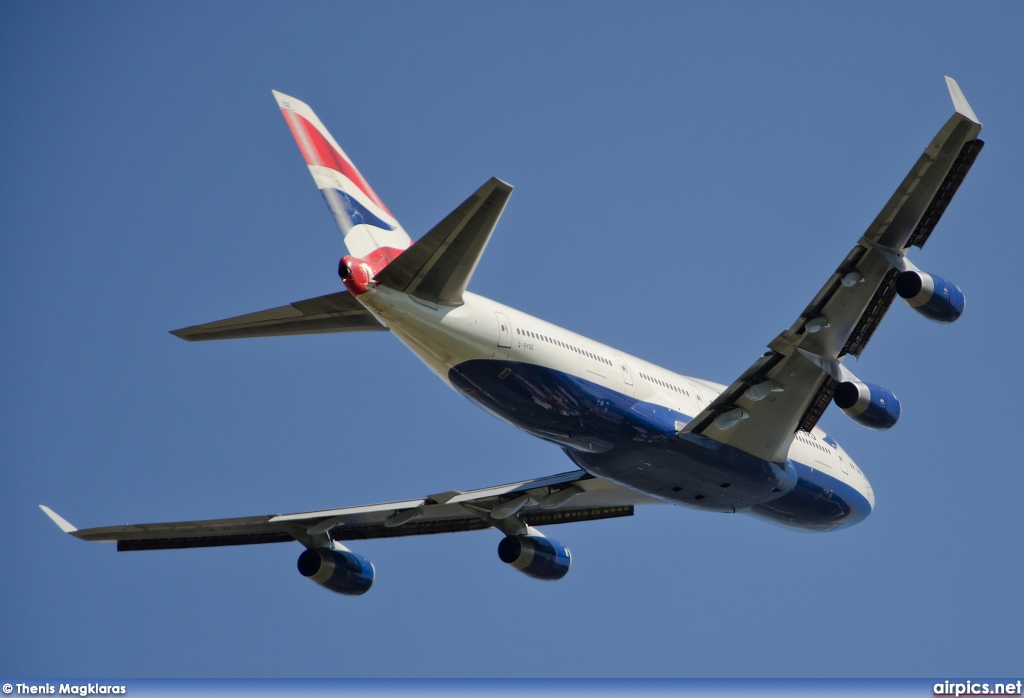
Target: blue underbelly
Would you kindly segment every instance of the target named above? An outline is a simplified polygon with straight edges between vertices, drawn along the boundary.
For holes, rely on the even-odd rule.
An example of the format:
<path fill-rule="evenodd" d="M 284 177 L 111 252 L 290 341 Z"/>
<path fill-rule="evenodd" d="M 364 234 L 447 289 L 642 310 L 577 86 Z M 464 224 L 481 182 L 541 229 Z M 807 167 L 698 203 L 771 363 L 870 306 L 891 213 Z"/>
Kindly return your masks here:
<path fill-rule="evenodd" d="M 791 462 L 776 465 L 697 434 L 676 435 L 691 416 L 654 403 L 644 402 L 583 378 L 535 364 L 489 359 L 467 361 L 449 370 L 449 381 L 469 398 L 503 420 L 531 434 L 559 444 L 576 464 L 593 474 L 672 503 L 709 510 L 727 512 L 744 511 L 775 522 L 802 528 L 828 529 L 862 520 L 871 507 L 855 489 L 825 474 Z"/>
<path fill-rule="evenodd" d="M 872 512 L 871 504 L 861 493 L 851 486 L 818 470 L 801 463 L 792 462 L 797 472 L 798 478 L 795 488 L 780 498 L 752 507 L 748 513 L 771 522 L 798 528 L 824 531 L 853 525 L 862 521 Z"/>
<path fill-rule="evenodd" d="M 609 451 L 620 438 L 626 416 L 637 400 L 586 379 L 538 365 L 502 360 L 471 360 L 453 367 L 449 372 L 449 381 L 472 400 L 500 418 L 523 430 L 571 449 L 594 452 Z"/>

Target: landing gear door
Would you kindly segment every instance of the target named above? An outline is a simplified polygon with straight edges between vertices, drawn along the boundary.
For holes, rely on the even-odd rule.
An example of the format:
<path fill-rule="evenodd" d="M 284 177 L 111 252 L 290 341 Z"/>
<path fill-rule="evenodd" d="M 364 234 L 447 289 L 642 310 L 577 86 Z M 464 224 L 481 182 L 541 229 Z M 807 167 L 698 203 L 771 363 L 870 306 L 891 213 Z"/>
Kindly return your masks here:
<path fill-rule="evenodd" d="M 622 357 L 614 353 L 613 355 L 621 371 L 622 378 L 627 388 L 626 393 L 631 396 L 633 395 L 633 381 L 630 369 Z"/>
<path fill-rule="evenodd" d="M 504 313 L 496 312 L 499 332 L 497 346 L 509 348 L 511 347 L 511 326 L 507 317 Z"/>

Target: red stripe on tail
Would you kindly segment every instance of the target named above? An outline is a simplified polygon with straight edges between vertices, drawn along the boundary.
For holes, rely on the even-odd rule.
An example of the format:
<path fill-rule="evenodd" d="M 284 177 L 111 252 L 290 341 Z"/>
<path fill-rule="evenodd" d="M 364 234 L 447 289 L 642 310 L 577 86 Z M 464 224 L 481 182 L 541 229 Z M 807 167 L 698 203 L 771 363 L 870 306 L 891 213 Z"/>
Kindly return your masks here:
<path fill-rule="evenodd" d="M 302 153 L 307 165 L 322 166 L 339 172 L 351 181 L 382 210 L 393 218 L 393 215 L 354 166 L 333 147 L 315 127 L 300 115 L 287 109 L 282 109 L 282 113 Z"/>

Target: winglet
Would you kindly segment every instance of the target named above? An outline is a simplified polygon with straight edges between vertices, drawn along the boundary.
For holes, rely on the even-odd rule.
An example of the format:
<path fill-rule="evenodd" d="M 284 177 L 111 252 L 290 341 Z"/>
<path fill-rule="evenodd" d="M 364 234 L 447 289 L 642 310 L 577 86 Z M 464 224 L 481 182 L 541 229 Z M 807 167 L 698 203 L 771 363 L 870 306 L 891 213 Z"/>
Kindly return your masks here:
<path fill-rule="evenodd" d="M 63 532 L 71 534 L 75 533 L 78 529 L 47 506 L 43 505 L 38 505 L 41 509 Z"/>
<path fill-rule="evenodd" d="M 975 123 L 981 124 L 980 122 L 968 103 L 956 81 L 949 76 L 945 76 L 946 83 L 955 108 L 956 112 L 966 117 Z"/>

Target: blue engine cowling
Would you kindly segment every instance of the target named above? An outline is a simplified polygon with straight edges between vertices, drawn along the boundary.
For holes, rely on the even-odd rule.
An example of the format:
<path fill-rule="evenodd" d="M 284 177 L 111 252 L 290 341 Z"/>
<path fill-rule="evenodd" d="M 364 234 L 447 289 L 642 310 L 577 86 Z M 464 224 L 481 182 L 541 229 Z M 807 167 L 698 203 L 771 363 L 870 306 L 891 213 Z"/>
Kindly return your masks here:
<path fill-rule="evenodd" d="M 299 572 L 304 576 L 334 592 L 347 595 L 360 595 L 369 590 L 373 583 L 375 574 L 373 566 L 366 558 L 347 551 L 320 548 L 305 550 L 299 557 L 297 563 Z"/>
<path fill-rule="evenodd" d="M 888 429 L 895 425 L 899 418 L 901 410 L 900 402 L 892 392 L 873 384 L 849 381 L 840 383 L 834 394 L 834 401 L 847 415 L 862 425 L 876 429 Z"/>
<path fill-rule="evenodd" d="M 498 553 L 501 560 L 533 578 L 545 580 L 558 580 L 565 576 L 571 565 L 571 552 L 558 542 L 544 537 L 519 535 L 506 537 L 499 543 Z"/>
<path fill-rule="evenodd" d="M 965 304 L 964 294 L 958 286 L 940 277 L 917 271 L 904 271 L 897 276 L 896 287 L 897 293 L 917 312 L 935 322 L 950 323 L 961 317 Z"/>

